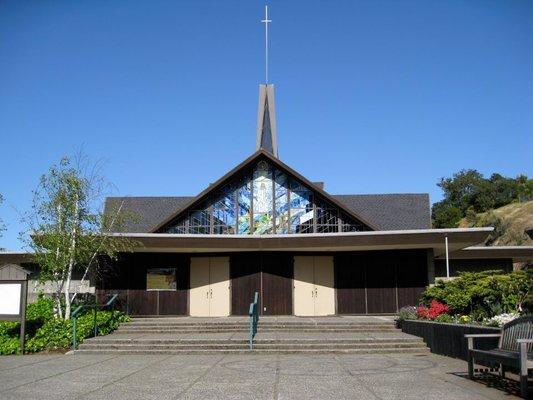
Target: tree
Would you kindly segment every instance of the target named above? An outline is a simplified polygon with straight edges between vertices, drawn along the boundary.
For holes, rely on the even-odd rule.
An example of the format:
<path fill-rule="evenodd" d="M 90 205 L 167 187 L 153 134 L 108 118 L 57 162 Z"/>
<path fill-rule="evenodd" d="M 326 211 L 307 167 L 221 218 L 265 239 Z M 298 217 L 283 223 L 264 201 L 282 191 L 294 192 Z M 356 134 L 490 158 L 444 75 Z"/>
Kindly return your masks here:
<path fill-rule="evenodd" d="M 447 178 L 442 178 L 437 185 L 443 190 L 444 199 L 434 204 L 432 210 L 432 216 L 434 227 L 439 228 L 449 228 L 456 227 L 461 219 L 474 213 L 481 213 L 510 204 L 515 201 L 527 201 L 533 199 L 533 180 L 524 175 L 520 175 L 516 178 L 509 178 L 497 173 L 492 174 L 487 180 L 479 171 L 473 169 L 467 169 L 458 172 Z"/>
<path fill-rule="evenodd" d="M 462 213 L 460 209 L 452 205 L 445 200 L 434 204 L 432 210 L 432 214 L 433 224 L 435 228 L 453 228 L 457 227 L 459 222 L 462 217 Z"/>
<path fill-rule="evenodd" d="M 468 207 L 474 203 L 474 199 L 479 190 L 484 180 L 483 175 L 476 170 L 470 169 L 468 170 L 462 170 L 454 174 L 452 178 L 441 178 L 441 181 L 437 185 L 444 191 L 444 198 L 448 201 L 450 206 L 457 208 L 464 213 Z"/>
<path fill-rule="evenodd" d="M 42 175 L 38 188 L 34 193 L 33 214 L 30 223 L 31 235 L 29 243 L 35 254 L 35 261 L 40 265 L 40 281 L 53 281 L 56 291 L 54 295 L 57 317 L 70 319 L 71 305 L 77 294 L 71 295 L 69 290 L 74 270 L 83 271 L 82 282 L 99 270 L 102 255 L 116 260 L 118 253 L 132 251 L 136 243 L 128 239 L 110 234 L 118 231 L 125 220 L 126 214 L 122 212 L 122 203 L 114 210 L 101 211 L 101 198 L 105 185 L 104 181 L 99 174 L 97 164 L 90 165 L 86 156 L 79 153 L 73 162 L 68 158 L 63 158 L 58 165 L 53 165 L 46 174 Z"/>

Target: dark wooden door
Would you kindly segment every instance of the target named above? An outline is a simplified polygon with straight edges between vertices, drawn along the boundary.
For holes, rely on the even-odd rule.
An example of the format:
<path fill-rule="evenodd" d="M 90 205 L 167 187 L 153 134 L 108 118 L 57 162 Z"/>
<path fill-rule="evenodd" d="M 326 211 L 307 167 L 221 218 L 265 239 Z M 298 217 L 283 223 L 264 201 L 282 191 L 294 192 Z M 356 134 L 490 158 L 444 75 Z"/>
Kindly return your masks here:
<path fill-rule="evenodd" d="M 254 254 L 241 254 L 230 257 L 231 300 L 231 315 L 248 315 L 249 310 L 249 306 L 252 301 L 256 291 L 260 293 L 261 289 L 261 261 L 258 255 Z"/>
<path fill-rule="evenodd" d="M 293 310 L 292 301 L 293 258 L 292 255 L 279 254 L 273 255 L 261 255 L 262 283 L 262 314 L 267 315 L 291 315 Z"/>
<path fill-rule="evenodd" d="M 366 273 L 367 297 L 367 311 L 369 314 L 378 313 L 393 313 L 397 312 L 396 270 L 394 254 L 388 253 L 380 254 L 374 253 L 370 253 L 365 261 Z"/>
<path fill-rule="evenodd" d="M 365 267 L 364 258 L 360 255 L 343 255 L 335 257 L 335 284 L 337 296 L 337 314 L 362 314 L 366 313 Z"/>

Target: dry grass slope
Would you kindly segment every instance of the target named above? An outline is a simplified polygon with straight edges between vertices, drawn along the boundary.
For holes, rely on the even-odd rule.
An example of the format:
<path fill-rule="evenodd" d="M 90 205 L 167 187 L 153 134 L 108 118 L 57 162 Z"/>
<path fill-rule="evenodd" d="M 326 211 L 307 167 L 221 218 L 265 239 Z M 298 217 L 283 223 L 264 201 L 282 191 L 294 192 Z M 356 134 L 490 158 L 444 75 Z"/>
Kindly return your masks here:
<path fill-rule="evenodd" d="M 506 226 L 505 233 L 497 238 L 493 245 L 533 245 L 533 239 L 529 238 L 525 231 L 533 228 L 533 201 L 529 201 L 524 203 L 512 203 L 497 209 L 492 210 L 488 212 L 477 214 L 476 222 L 472 222 L 464 218 L 460 221 L 459 227 L 466 227 L 479 226 L 481 222 L 485 221 L 490 218 L 490 212 L 501 219 Z"/>

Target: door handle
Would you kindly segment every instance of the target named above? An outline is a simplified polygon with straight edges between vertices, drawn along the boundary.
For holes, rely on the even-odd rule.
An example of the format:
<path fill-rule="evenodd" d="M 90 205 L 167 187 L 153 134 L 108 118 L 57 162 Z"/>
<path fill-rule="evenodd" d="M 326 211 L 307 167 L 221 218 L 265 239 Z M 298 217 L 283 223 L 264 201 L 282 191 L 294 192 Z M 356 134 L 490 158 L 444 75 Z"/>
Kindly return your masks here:
<path fill-rule="evenodd" d="M 212 289 L 210 289 L 210 298 L 212 298 Z"/>

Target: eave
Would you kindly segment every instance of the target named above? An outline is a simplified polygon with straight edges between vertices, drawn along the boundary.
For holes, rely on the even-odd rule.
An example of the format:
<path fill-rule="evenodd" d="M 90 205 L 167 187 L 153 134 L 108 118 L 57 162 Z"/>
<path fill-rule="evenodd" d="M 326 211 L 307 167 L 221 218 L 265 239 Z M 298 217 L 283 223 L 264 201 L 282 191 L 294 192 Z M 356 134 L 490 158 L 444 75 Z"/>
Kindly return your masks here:
<path fill-rule="evenodd" d="M 435 255 L 439 256 L 445 254 L 445 237 L 448 237 L 449 251 L 453 252 L 483 242 L 494 228 L 459 228 L 457 229 L 434 229 L 390 231 L 372 231 L 341 233 L 313 234 L 255 235 L 200 235 L 156 233 L 114 233 L 113 236 L 124 237 L 137 241 L 141 245 L 135 251 L 142 252 L 224 253 L 248 251 L 266 251 L 325 252 L 405 249 L 433 249 Z"/>
<path fill-rule="evenodd" d="M 449 259 L 510 259 L 514 262 L 525 262 L 533 260 L 533 246 L 472 246 L 456 251 L 449 253 Z M 436 258 L 439 259 L 444 259 L 443 255 Z"/>

